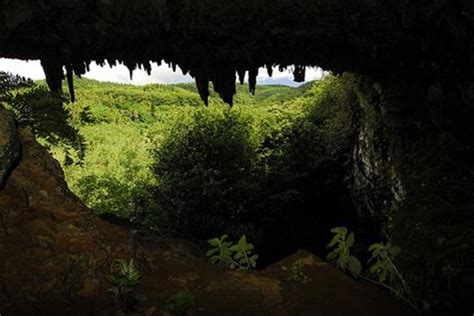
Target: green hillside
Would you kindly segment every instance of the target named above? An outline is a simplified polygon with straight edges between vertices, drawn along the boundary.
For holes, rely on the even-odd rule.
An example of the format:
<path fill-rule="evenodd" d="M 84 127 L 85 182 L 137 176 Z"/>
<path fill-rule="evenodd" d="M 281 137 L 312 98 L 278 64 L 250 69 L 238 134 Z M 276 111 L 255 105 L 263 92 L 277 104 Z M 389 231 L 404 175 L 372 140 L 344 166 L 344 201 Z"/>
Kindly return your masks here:
<path fill-rule="evenodd" d="M 101 82 L 87 79 L 75 79 L 76 102 L 67 104 L 71 125 L 77 129 L 85 142 L 85 150 L 83 159 L 73 148 L 61 146 L 50 146 L 56 157 L 62 163 L 70 187 L 88 206 L 100 213 L 113 213 L 120 216 L 130 217 L 140 211 L 141 206 L 137 204 L 137 199 L 143 199 L 147 188 L 156 184 L 156 178 L 150 168 L 154 162 L 153 151 L 168 137 L 172 137 L 177 125 L 193 117 L 193 113 L 202 112 L 206 113 L 232 111 L 238 113 L 252 121 L 253 135 L 261 142 L 267 130 L 272 128 L 281 129 L 299 114 L 301 106 L 296 106 L 296 100 L 303 97 L 308 87 L 300 88 L 293 88 L 285 86 L 259 86 L 255 95 L 251 95 L 246 84 L 238 85 L 234 107 L 230 110 L 215 93 L 211 93 L 209 108 L 205 108 L 197 92 L 195 84 L 162 85 L 158 84 L 139 86 Z"/>

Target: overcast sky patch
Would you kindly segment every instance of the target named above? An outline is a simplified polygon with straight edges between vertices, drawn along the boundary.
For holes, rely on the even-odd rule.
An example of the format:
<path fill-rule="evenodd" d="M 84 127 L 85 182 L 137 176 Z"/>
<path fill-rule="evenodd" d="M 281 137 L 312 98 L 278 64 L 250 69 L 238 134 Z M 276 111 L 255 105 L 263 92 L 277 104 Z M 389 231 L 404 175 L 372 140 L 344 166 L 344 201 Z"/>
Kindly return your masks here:
<path fill-rule="evenodd" d="M 170 84 L 191 82 L 195 81 L 188 75 L 183 75 L 179 67 L 175 73 L 171 68 L 166 65 L 159 66 L 155 63 L 152 64 L 152 71 L 150 76 L 143 70 L 138 69 L 133 72 L 133 80 L 130 79 L 129 71 L 125 66 L 121 65 L 110 68 L 109 66 L 101 67 L 92 62 L 89 72 L 83 77 L 102 81 L 138 85 L 142 85 L 155 83 Z M 37 80 L 44 79 L 45 75 L 39 61 L 26 61 L 10 59 L 0 59 L 0 71 L 4 71 Z M 293 82 L 293 76 L 290 70 L 280 71 L 275 68 L 271 79 L 268 75 L 266 69 L 260 69 L 258 79 L 258 84 L 280 84 L 292 86 L 297 86 L 301 84 Z M 320 68 L 308 68 L 306 74 L 306 81 L 319 80 L 327 73 Z"/>

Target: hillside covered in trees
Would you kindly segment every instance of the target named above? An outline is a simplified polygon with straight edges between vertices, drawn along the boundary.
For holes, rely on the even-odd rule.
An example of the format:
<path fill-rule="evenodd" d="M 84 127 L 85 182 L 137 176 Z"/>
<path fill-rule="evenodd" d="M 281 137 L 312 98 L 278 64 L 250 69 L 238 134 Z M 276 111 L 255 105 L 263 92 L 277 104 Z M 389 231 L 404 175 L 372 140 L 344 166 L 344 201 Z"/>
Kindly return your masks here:
<path fill-rule="evenodd" d="M 196 311 L 195 299 L 204 304 L 213 290 L 198 290 L 204 282 L 218 279 L 226 289 L 234 281 L 237 287 L 227 289 L 236 295 L 247 295 L 244 284 L 248 279 L 229 280 L 203 263 L 208 262 L 225 270 L 258 273 L 258 277 L 284 282 L 283 288 L 296 295 L 294 284 L 311 286 L 314 297 L 322 287 L 312 280 L 328 275 L 322 282 L 327 286 L 358 292 L 371 283 L 379 288 L 366 288 L 380 303 L 372 306 L 373 312 L 395 303 L 394 314 L 449 309 L 463 294 L 454 294 L 450 287 L 457 273 L 471 264 L 470 248 L 465 246 L 464 239 L 448 239 L 453 247 L 438 248 L 431 243 L 455 233 L 461 226 L 439 225 L 443 212 L 423 216 L 425 235 L 414 245 L 406 233 L 407 224 L 420 220 L 420 212 L 408 204 L 397 213 L 371 212 L 373 206 L 385 211 L 390 194 L 405 194 L 394 187 L 379 187 L 373 197 L 379 206 L 360 199 L 366 187 L 359 180 L 366 166 L 359 167 L 357 157 L 364 151 L 365 159 L 378 159 L 376 150 L 353 145 L 374 135 L 360 127 L 360 122 L 377 127 L 377 115 L 370 107 L 370 89 L 365 78 L 351 74 L 329 75 L 320 81 L 311 82 L 296 88 L 284 86 L 260 86 L 254 95 L 250 94 L 248 85 L 239 85 L 232 108 L 213 92 L 205 108 L 194 84 L 132 86 L 76 78 L 76 102 L 72 102 L 64 95 L 49 92 L 44 83 L 7 75 L 2 78 L 2 101 L 14 115 L 21 129 L 30 129 L 38 141 L 60 164 L 68 187 L 84 204 L 105 221 L 127 231 L 145 254 L 135 255 L 136 260 L 160 261 L 169 275 L 181 273 L 168 265 L 169 256 L 177 258 L 187 272 L 198 273 L 199 281 L 180 290 L 151 287 L 158 273 L 164 273 L 157 264 L 129 261 L 119 258 L 109 274 L 101 277 L 123 312 L 142 312 L 154 304 L 174 315 Z M 72 305 L 76 294 L 74 273 L 60 280 L 61 294 Z M 339 278 L 332 270 L 322 271 L 318 267 L 326 264 L 314 255 L 324 259 L 346 274 L 344 286 L 330 283 Z M 298 311 L 299 299 L 310 299 L 300 292 L 298 298 L 286 297 L 287 310 Z M 55 246 L 57 235 L 38 238 L 40 248 Z M 40 170 L 56 170 L 53 162 L 41 152 Z M 438 196 L 439 200 L 452 198 L 447 194 L 470 194 L 468 189 L 453 189 Z M 364 299 L 341 295 L 338 300 L 348 300 L 365 310 Z M 11 214 L 3 218 L 4 233 L 10 236 Z M 461 225 L 466 237 L 471 229 L 471 220 Z M 82 261 L 73 255 L 66 260 L 74 266 Z M 438 258 L 420 266 L 425 255 Z M 51 192 L 33 190 L 43 198 Z M 382 294 L 389 293 L 399 301 L 392 301 Z M 112 235 L 115 228 L 100 228 Z M 259 286 L 269 286 L 263 279 L 259 279 Z M 226 308 L 213 303 L 211 309 Z M 34 145 L 35 155 L 43 149 Z M 177 277 L 178 283 L 191 281 Z M 321 305 L 310 303 L 316 311 Z M 154 303 L 139 301 L 151 298 Z"/>
<path fill-rule="evenodd" d="M 248 93 L 248 85 L 240 86 L 233 108 L 229 108 L 215 95 L 211 96 L 209 108 L 203 107 L 194 84 L 135 86 L 100 83 L 89 80 L 77 81 L 78 101 L 65 106 L 70 116 L 69 125 L 77 131 L 77 138 L 64 142 L 44 142 L 62 164 L 69 186 L 87 205 L 99 214 L 116 216 L 144 226 L 160 233 L 190 239 L 205 247 L 208 239 L 226 234 L 236 238 L 244 234 L 255 243 L 261 255 L 260 263 L 269 264 L 301 248 L 324 249 L 330 228 L 339 224 L 357 225 L 348 187 L 344 183 L 345 172 L 344 165 L 350 158 L 350 141 L 353 136 L 351 108 L 345 107 L 346 102 L 354 102 L 349 80 L 329 77 L 322 82 L 310 83 L 299 88 L 280 86 L 261 86 L 254 96 Z"/>

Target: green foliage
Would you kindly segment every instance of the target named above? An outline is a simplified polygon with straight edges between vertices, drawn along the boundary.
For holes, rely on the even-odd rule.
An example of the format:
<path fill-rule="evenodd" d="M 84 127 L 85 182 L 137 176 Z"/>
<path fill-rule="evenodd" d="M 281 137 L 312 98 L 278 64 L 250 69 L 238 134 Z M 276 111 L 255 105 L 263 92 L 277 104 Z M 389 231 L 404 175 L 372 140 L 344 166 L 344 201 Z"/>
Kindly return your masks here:
<path fill-rule="evenodd" d="M 353 246 L 355 242 L 355 236 L 353 232 L 350 233 L 346 227 L 337 227 L 330 230 L 335 234 L 327 247 L 335 249 L 327 255 L 327 259 L 332 262 L 335 262 L 336 266 L 343 271 L 347 271 L 356 277 L 360 277 L 390 290 L 390 292 L 413 307 L 416 310 L 420 301 L 414 297 L 409 286 L 397 267 L 395 260 L 402 250 L 399 247 L 391 244 L 390 242 L 386 244 L 382 243 L 376 243 L 371 245 L 368 250 L 372 253 L 368 261 L 369 269 L 369 278 L 363 276 L 361 263 L 357 258 L 351 255 L 350 250 Z M 376 278 L 375 282 L 372 277 Z"/>
<path fill-rule="evenodd" d="M 299 260 L 295 260 L 297 261 L 294 261 L 290 268 L 290 272 L 291 274 L 288 278 L 289 281 L 297 282 L 298 283 L 305 284 L 311 282 L 311 278 L 305 273 L 303 263 Z M 288 270 L 288 268 L 286 267 L 282 267 L 283 270 Z"/>
<path fill-rule="evenodd" d="M 12 90 L 20 88 L 31 87 L 34 85 L 34 81 L 30 79 L 9 73 L 0 71 L 0 101 L 5 101 L 1 99 L 4 98 L 10 93 L 11 89 Z"/>
<path fill-rule="evenodd" d="M 141 275 L 134 262 L 132 258 L 129 262 L 122 259 L 116 261 L 115 269 L 116 269 L 115 274 L 106 276 L 107 282 L 112 286 L 108 291 L 118 298 L 122 299 L 134 290 L 140 283 Z"/>
<path fill-rule="evenodd" d="M 102 83 L 84 79 L 76 80 L 77 103 L 66 104 L 70 122 L 84 136 L 87 150 L 83 159 L 63 146 L 50 146 L 54 155 L 63 165 L 69 186 L 86 204 L 98 213 L 111 213 L 138 222 L 163 234 L 169 234 L 193 240 L 203 246 L 210 237 L 209 232 L 239 236 L 245 235 L 255 243 L 256 247 L 261 247 L 263 236 L 281 245 L 282 252 L 289 251 L 284 245 L 297 242 L 291 236 L 305 242 L 323 240 L 321 231 L 336 224 L 318 220 L 318 227 L 311 227 L 302 232 L 295 221 L 305 216 L 322 218 L 325 213 L 340 216 L 338 212 L 327 209 L 326 205 L 339 209 L 347 209 L 335 204 L 330 191 L 346 177 L 344 165 L 350 158 L 351 149 L 349 140 L 352 136 L 352 93 L 349 81 L 330 76 L 324 80 L 298 88 L 275 86 L 259 87 L 255 96 L 250 95 L 246 86 L 239 86 L 234 108 L 230 109 L 213 93 L 209 108 L 203 108 L 194 84 L 134 86 Z M 324 249 L 322 242 L 318 247 Z"/>
<path fill-rule="evenodd" d="M 399 247 L 395 246 L 390 243 L 385 244 L 383 243 L 375 243 L 369 247 L 369 251 L 371 252 L 371 256 L 368 262 L 371 265 L 369 269 L 370 273 L 375 276 L 380 283 L 385 283 L 386 281 L 393 282 L 397 275 L 396 270 L 394 263 L 394 259 L 401 251 Z"/>
<path fill-rule="evenodd" d="M 69 186 L 87 205 L 99 213 L 109 213 L 138 220 L 147 226 L 169 232 L 190 232 L 187 222 L 202 228 L 201 236 L 212 228 L 206 229 L 206 223 L 212 227 L 225 227 L 217 230 L 239 233 L 239 228 L 228 225 L 245 211 L 249 215 L 252 196 L 256 195 L 261 175 L 260 166 L 267 157 L 258 147 L 263 135 L 281 122 L 290 120 L 294 112 L 290 107 L 283 107 L 274 95 L 285 95 L 285 101 L 302 95 L 304 90 L 282 87 L 262 87 L 255 96 L 248 95 L 248 87 L 238 87 L 238 94 L 234 110 L 230 111 L 220 100 L 218 96 L 211 97 L 211 106 L 204 110 L 194 84 L 133 86 L 98 82 L 85 79 L 76 79 L 76 103 L 65 104 L 70 122 L 84 137 L 87 150 L 82 161 L 79 155 L 62 145 L 50 145 L 52 153 L 63 165 Z M 212 156 L 216 164 L 197 163 L 193 174 L 190 153 L 194 153 L 197 162 L 207 161 L 204 144 L 216 151 Z M 183 164 L 174 172 L 173 154 Z M 194 138 L 188 147 L 185 138 L 192 134 Z M 161 162 L 157 162 L 159 173 L 152 166 L 159 156 Z M 193 175 L 203 171 L 202 179 Z M 206 205 L 206 199 L 211 201 L 211 208 Z M 226 160 L 234 163 L 226 168 Z M 205 185 L 204 191 L 200 186 L 201 179 Z M 169 153 L 170 159 L 161 159 Z M 277 128 L 282 132 L 286 125 Z M 189 220 L 186 215 L 195 213 Z M 154 148 L 158 148 L 159 154 L 155 154 Z M 191 130 L 197 124 L 196 132 Z M 202 240 L 209 238 L 206 233 Z M 238 155 L 233 157 L 234 149 Z M 207 139 L 204 132 L 209 132 Z M 192 219 L 197 218 L 201 223 Z"/>
<path fill-rule="evenodd" d="M 162 229 L 189 238 L 206 238 L 209 231 L 223 231 L 232 220 L 246 215 L 258 189 L 258 171 L 256 152 L 257 143 L 252 132 L 251 117 L 229 108 L 197 109 L 189 119 L 184 118 L 173 128 L 172 132 L 162 143 L 155 152 L 155 163 L 153 169 L 158 182 L 154 196 L 157 202 L 157 222 L 165 223 L 167 227 L 161 226 Z"/>
<path fill-rule="evenodd" d="M 351 255 L 350 250 L 353 245 L 354 245 L 355 239 L 354 233 L 352 231 L 348 236 L 348 229 L 344 227 L 337 227 L 330 230 L 335 234 L 331 242 L 326 246 L 329 248 L 335 248 L 328 254 L 327 259 L 331 262 L 335 262 L 336 266 L 340 269 L 344 271 L 349 271 L 353 276 L 358 277 L 362 271 L 362 267 L 360 261 L 355 257 Z"/>
<path fill-rule="evenodd" d="M 185 291 L 180 291 L 175 294 L 169 298 L 165 306 L 165 310 L 175 316 L 182 316 L 187 315 L 188 311 L 193 309 L 195 306 L 195 300 L 194 296 L 191 292 Z"/>
<path fill-rule="evenodd" d="M 19 123 L 30 127 L 36 136 L 43 140 L 46 145 L 61 145 L 76 152 L 81 158 L 85 149 L 85 145 L 84 140 L 77 129 L 72 126 L 69 121 L 69 112 L 62 106 L 67 101 L 63 96 L 49 91 L 45 86 L 36 84 L 30 79 L 5 73 L 0 73 L 0 100 L 6 103 L 14 112 Z"/>
<path fill-rule="evenodd" d="M 146 134 L 133 126 L 116 124 L 99 124 L 97 125 L 88 125 L 81 128 L 81 132 L 88 141 L 86 154 L 81 163 L 75 163 L 65 166 L 66 178 L 71 189 L 90 207 L 98 213 L 112 213 L 121 217 L 131 217 L 145 207 L 151 205 L 151 198 L 148 193 L 148 187 L 154 183 L 153 175 L 149 167 L 152 163 L 151 152 L 152 144 L 147 139 Z M 57 148 L 53 151 L 60 161 L 65 162 L 64 153 L 61 148 Z"/>
<path fill-rule="evenodd" d="M 230 250 L 235 253 L 234 258 L 237 264 L 238 270 L 243 271 L 247 271 L 256 268 L 256 261 L 259 255 L 253 254 L 254 245 L 250 243 L 247 243 L 245 234 L 243 235 L 236 245 L 231 246 Z"/>
<path fill-rule="evenodd" d="M 207 253 L 211 263 L 220 265 L 220 266 L 231 269 L 237 269 L 240 271 L 247 271 L 256 268 L 256 261 L 258 258 L 258 254 L 253 254 L 254 246 L 253 244 L 247 242 L 245 234 L 240 238 L 237 244 L 234 244 L 230 241 L 226 241 L 228 235 L 224 235 L 220 238 L 214 238 L 209 240 L 208 242 L 211 248 Z"/>
<path fill-rule="evenodd" d="M 210 257 L 210 262 L 212 263 L 226 268 L 235 269 L 238 264 L 234 261 L 232 252 L 230 248 L 234 243 L 230 241 L 226 241 L 228 235 L 221 236 L 223 237 L 210 239 L 208 242 L 211 248 L 207 253 L 207 257 Z"/>
<path fill-rule="evenodd" d="M 83 155 L 85 148 L 84 140 L 79 133 L 69 122 L 69 113 L 64 109 L 63 104 L 66 100 L 61 96 L 50 92 L 45 86 L 32 86 L 32 88 L 24 89 L 12 96 L 8 102 L 14 111 L 19 123 L 30 127 L 36 136 L 41 138 L 49 144 L 54 145 L 63 144 L 72 149 L 76 150 L 79 156 Z"/>

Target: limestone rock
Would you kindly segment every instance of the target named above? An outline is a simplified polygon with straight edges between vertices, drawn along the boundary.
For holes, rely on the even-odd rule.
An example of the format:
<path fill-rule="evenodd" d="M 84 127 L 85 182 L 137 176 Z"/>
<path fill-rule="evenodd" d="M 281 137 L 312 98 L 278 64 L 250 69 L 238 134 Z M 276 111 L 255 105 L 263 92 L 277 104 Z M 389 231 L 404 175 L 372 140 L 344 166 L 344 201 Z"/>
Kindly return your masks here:
<path fill-rule="evenodd" d="M 10 173 L 16 165 L 20 158 L 21 152 L 21 147 L 17 131 L 15 119 L 12 113 L 9 112 L 0 105 L 0 190 L 3 188 Z"/>

